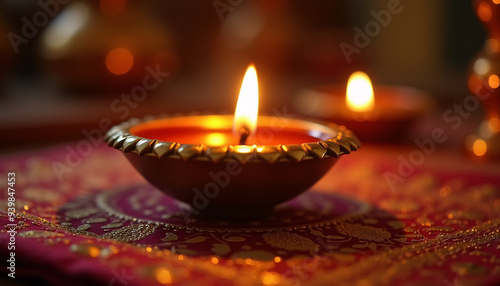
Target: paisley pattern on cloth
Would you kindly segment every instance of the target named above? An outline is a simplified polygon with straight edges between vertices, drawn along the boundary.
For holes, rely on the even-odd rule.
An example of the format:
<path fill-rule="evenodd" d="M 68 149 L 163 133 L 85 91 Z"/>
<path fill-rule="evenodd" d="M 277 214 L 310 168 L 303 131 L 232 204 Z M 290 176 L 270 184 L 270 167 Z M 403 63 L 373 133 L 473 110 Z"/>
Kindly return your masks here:
<path fill-rule="evenodd" d="M 500 177 L 494 174 L 456 170 L 447 172 L 447 168 L 420 169 L 404 179 L 393 192 L 385 176 L 387 171 L 394 171 L 394 162 L 378 160 L 376 156 L 364 161 L 362 154 L 343 159 L 311 190 L 258 219 L 221 220 L 189 215 L 186 206 L 164 195 L 145 182 L 117 151 L 98 146 L 86 157 L 71 157 L 64 146 L 53 149 L 0 158 L 0 174 L 16 172 L 15 196 L 16 216 L 12 226 L 8 216 L 7 180 L 2 180 L 1 208 L 0 255 L 7 260 L 9 256 L 8 244 L 11 230 L 15 230 L 16 279 L 28 282 L 41 279 L 55 285 L 87 285 L 91 283 L 106 285 L 165 285 L 169 284 L 212 285 L 401 285 L 409 283 L 447 285 L 489 285 L 500 281 Z M 8 268 L 1 269 L 6 277 Z"/>

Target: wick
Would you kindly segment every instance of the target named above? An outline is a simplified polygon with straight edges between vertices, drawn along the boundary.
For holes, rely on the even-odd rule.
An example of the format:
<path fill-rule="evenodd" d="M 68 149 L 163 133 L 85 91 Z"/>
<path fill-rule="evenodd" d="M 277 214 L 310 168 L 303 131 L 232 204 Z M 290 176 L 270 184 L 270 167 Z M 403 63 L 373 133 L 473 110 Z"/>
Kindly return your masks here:
<path fill-rule="evenodd" d="M 240 139 L 239 145 L 246 145 L 246 141 L 250 134 L 249 130 L 245 128 L 241 128 L 240 131 L 241 136 Z"/>

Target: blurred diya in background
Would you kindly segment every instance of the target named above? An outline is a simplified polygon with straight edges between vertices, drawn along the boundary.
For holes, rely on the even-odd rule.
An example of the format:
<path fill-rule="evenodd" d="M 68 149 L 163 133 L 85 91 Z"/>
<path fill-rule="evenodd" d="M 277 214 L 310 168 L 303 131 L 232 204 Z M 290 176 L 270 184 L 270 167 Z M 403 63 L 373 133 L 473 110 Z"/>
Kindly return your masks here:
<path fill-rule="evenodd" d="M 174 43 L 170 33 L 147 9 L 144 3 L 137 1 L 114 0 L 86 1 L 81 0 L 70 3 L 52 20 L 43 32 L 40 51 L 43 65 L 55 82 L 72 92 L 87 92 L 99 94 L 99 92 L 120 92 L 127 91 L 134 87 L 144 85 L 144 79 L 149 73 L 172 72 L 177 68 L 178 58 L 174 52 Z"/>
<path fill-rule="evenodd" d="M 377 85 L 373 87 L 370 78 L 364 72 L 355 72 L 350 77 L 346 86 L 340 85 L 325 86 L 312 89 L 303 90 L 296 95 L 293 102 L 294 109 L 300 114 L 334 122 L 349 126 L 362 140 L 379 141 L 400 139 L 405 132 L 412 127 L 416 120 L 432 111 L 434 104 L 430 95 L 423 91 L 411 87 L 387 85 Z"/>
<path fill-rule="evenodd" d="M 243 216 L 255 216 L 268 212 L 275 206 L 293 198 L 307 190 L 322 177 L 337 161 L 339 157 L 359 148 L 360 143 L 354 134 L 343 126 L 296 119 L 265 116 L 258 116 L 258 84 L 256 69 L 250 65 L 245 75 L 234 115 L 193 115 L 163 116 L 158 118 L 134 119 L 114 127 L 107 132 L 105 139 L 110 146 L 121 151 L 137 170 L 153 185 L 166 194 L 189 205 L 193 214 L 208 214 L 228 218 Z"/>

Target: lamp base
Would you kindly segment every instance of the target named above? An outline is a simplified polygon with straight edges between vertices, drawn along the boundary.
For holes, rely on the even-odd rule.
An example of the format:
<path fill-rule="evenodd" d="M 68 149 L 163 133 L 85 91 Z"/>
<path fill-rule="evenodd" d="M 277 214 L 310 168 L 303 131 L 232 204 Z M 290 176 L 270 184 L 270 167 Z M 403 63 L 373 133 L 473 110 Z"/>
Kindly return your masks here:
<path fill-rule="evenodd" d="M 186 204 L 171 198 L 148 184 L 124 187 L 120 189 L 102 192 L 89 199 L 95 201 L 96 206 L 91 207 L 104 211 L 106 215 L 124 221 L 132 221 L 136 223 L 145 223 L 155 225 L 162 225 L 169 228 L 204 231 L 229 232 L 236 230 L 243 232 L 262 231 L 271 231 L 302 228 L 312 225 L 321 225 L 332 224 L 364 215 L 372 209 L 368 204 L 341 196 L 314 192 L 308 192 L 290 201 L 272 208 L 253 210 L 249 209 L 226 212 L 225 208 L 216 213 L 215 208 L 197 211 Z"/>

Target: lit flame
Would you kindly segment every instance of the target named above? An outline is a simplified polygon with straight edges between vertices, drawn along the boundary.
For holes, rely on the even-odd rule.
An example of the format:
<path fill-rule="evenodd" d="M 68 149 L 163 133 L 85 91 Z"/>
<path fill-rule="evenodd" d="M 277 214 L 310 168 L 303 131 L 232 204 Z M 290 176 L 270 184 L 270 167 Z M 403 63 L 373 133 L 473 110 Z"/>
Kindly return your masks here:
<path fill-rule="evenodd" d="M 361 72 L 354 72 L 350 77 L 348 81 L 346 99 L 346 104 L 349 109 L 356 112 L 368 112 L 374 109 L 374 94 L 372 85 L 369 77 L 365 73 Z"/>
<path fill-rule="evenodd" d="M 256 70 L 254 66 L 250 65 L 247 70 L 244 77 L 239 95 L 234 117 L 233 126 L 233 133 L 239 137 L 244 129 L 251 134 L 255 133 L 258 115 L 258 82 Z"/>

